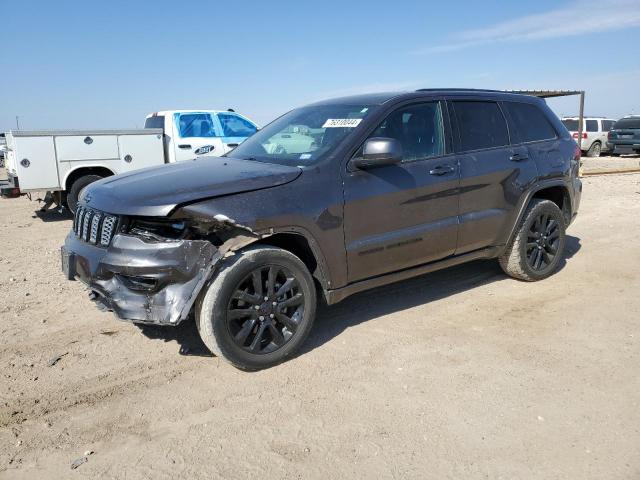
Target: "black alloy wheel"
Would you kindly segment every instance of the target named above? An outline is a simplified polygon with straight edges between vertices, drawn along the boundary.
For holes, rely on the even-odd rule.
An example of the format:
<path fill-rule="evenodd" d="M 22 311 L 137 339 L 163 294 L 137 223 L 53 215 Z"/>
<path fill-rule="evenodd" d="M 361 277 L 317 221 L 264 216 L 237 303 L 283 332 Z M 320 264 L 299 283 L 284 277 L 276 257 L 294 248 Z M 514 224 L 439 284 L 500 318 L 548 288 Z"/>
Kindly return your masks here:
<path fill-rule="evenodd" d="M 528 264 L 533 270 L 540 271 L 552 264 L 558 251 L 560 240 L 560 227 L 558 221 L 546 213 L 541 213 L 531 225 L 527 235 L 526 254 Z"/>
<path fill-rule="evenodd" d="M 236 286 L 228 305 L 226 315 L 226 324 L 235 344 L 239 347 L 253 354 L 266 354 L 276 351 L 288 343 L 295 333 L 303 316 L 306 305 L 306 298 L 295 276 L 288 268 L 278 265 L 264 265 L 255 269 Z"/>

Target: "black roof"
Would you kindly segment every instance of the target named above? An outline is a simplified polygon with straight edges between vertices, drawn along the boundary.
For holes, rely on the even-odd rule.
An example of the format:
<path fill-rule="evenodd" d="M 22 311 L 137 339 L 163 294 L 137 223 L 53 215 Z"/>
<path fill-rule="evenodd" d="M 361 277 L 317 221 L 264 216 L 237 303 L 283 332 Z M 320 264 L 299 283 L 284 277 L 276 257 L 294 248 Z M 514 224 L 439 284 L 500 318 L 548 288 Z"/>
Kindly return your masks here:
<path fill-rule="evenodd" d="M 396 92 L 388 92 L 364 94 L 333 98 L 313 103 L 312 105 L 330 105 L 334 104 L 357 105 L 378 105 L 383 104 L 393 99 L 408 99 L 424 97 L 428 97 L 441 94 L 467 94 L 471 95 L 486 94 L 486 96 L 507 98 L 520 97 L 518 98 L 526 97 L 532 100 L 532 96 L 511 92 L 497 90 L 458 88 L 425 88 L 414 91 Z"/>

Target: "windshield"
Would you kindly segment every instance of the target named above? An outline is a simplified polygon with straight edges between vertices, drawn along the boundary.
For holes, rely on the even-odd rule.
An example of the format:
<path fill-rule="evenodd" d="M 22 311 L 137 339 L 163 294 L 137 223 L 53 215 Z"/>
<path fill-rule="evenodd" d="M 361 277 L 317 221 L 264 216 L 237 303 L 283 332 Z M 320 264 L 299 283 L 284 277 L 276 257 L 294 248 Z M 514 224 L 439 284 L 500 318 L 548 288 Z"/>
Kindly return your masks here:
<path fill-rule="evenodd" d="M 320 160 L 328 154 L 350 133 L 361 123 L 362 119 L 372 112 L 375 107 L 368 105 L 320 105 L 296 109 L 284 115 L 250 137 L 243 143 L 228 154 L 229 157 L 255 160 L 264 162 L 291 165 L 310 165 Z"/>
<path fill-rule="evenodd" d="M 565 119 L 561 121 L 567 129 L 568 131 L 573 132 L 578 131 L 578 120 L 570 119 Z"/>

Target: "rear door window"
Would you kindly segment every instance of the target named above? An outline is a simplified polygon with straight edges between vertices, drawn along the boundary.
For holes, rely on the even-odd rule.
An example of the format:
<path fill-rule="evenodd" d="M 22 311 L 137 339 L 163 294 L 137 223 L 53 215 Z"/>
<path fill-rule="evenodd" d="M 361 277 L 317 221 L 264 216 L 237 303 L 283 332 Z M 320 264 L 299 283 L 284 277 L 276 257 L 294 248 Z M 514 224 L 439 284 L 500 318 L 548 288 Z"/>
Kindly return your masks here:
<path fill-rule="evenodd" d="M 556 132 L 543 112 L 536 106 L 528 103 L 508 102 L 504 102 L 503 105 L 510 117 L 513 127 L 512 137 L 515 136 L 518 143 L 523 142 L 529 142 L 553 139 L 557 137 Z"/>
<path fill-rule="evenodd" d="M 598 121 L 596 120 L 586 120 L 585 123 L 587 132 L 598 132 Z"/>
<path fill-rule="evenodd" d="M 462 151 L 467 151 L 497 147 L 506 146 L 509 144 L 509 138 L 506 121 L 497 103 L 484 101 L 453 101 L 455 116 L 458 125 L 461 147 Z"/>

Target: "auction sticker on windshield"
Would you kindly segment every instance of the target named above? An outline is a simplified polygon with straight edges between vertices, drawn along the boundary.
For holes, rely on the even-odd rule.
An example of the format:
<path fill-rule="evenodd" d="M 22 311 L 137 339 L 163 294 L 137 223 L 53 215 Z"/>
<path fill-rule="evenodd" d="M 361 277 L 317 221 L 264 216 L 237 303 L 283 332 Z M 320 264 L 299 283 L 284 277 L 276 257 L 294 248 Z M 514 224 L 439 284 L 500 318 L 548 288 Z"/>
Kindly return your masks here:
<path fill-rule="evenodd" d="M 322 128 L 354 128 L 359 125 L 362 119 L 356 118 L 348 119 L 327 119 L 325 123 L 322 126 Z"/>

